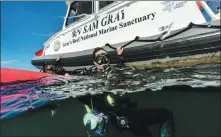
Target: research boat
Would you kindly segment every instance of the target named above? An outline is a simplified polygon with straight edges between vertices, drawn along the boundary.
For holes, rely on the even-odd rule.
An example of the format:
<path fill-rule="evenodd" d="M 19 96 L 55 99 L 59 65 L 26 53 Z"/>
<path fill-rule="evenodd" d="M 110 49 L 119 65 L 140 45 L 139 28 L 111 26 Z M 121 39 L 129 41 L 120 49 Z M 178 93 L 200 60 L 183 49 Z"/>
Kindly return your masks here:
<path fill-rule="evenodd" d="M 156 60 L 163 60 L 188 57 L 194 55 L 206 55 L 220 51 L 220 17 L 216 15 L 204 1 L 129 1 L 66 1 L 67 9 L 62 29 L 46 41 L 43 48 L 34 54 L 36 55 L 32 60 L 32 64 L 41 70 L 44 63 L 52 64 L 55 63 L 56 57 L 61 56 L 61 64 L 68 72 L 78 68 L 93 66 L 92 55 L 93 49 L 97 47 L 102 47 L 109 52 L 111 59 L 111 63 L 115 64 L 117 62 L 116 53 L 113 49 L 113 47 L 124 46 L 124 59 L 126 63 L 134 65 L 146 65 Z M 211 18 L 211 21 L 207 22 L 201 11 L 203 8 Z"/>

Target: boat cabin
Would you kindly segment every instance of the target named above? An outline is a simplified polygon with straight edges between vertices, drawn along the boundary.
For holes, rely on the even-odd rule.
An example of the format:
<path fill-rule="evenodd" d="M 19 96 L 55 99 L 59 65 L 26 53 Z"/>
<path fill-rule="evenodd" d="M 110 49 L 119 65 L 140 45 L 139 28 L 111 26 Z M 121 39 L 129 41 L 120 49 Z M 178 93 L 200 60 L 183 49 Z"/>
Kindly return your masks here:
<path fill-rule="evenodd" d="M 116 3 L 120 3 L 122 1 L 66 1 L 66 5 L 68 6 L 67 12 L 64 20 L 63 29 L 64 29 L 69 26 L 77 22 L 80 22 L 80 20 L 87 18 L 87 15 L 97 14 L 99 12 L 106 9 L 111 7 L 115 5 Z"/>

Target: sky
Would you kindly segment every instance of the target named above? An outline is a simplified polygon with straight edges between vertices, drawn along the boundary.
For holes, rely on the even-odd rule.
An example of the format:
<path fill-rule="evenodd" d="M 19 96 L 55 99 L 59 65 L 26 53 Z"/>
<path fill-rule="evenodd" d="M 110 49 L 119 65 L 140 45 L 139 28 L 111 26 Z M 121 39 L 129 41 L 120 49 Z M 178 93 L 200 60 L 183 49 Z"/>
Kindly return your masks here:
<path fill-rule="evenodd" d="M 63 17 L 65 16 L 67 8 L 64 1 L 50 2 L 45 2 L 41 1 L 37 2 L 33 2 L 29 1 L 25 2 L 5 2 L 7 1 L 1 3 L 1 63 L 1 67 L 6 68 L 13 68 L 26 70 L 39 71 L 31 63 L 32 58 L 35 56 L 35 52 L 43 48 L 43 43 L 51 36 L 58 31 L 62 30 L 63 21 Z"/>

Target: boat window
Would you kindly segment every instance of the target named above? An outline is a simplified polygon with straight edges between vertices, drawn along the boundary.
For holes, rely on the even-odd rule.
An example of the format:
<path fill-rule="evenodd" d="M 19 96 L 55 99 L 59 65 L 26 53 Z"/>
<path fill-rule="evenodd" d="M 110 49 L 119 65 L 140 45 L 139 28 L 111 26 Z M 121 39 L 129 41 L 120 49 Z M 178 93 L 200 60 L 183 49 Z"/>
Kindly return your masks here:
<path fill-rule="evenodd" d="M 66 25 L 69 25 L 75 22 L 85 16 L 83 15 L 86 14 L 92 14 L 92 1 L 75 1 L 71 3 L 70 8 L 68 15 L 68 16 L 67 20 Z M 77 17 L 72 17 L 75 16 Z"/>
<path fill-rule="evenodd" d="M 116 1 L 99 1 L 99 9 L 101 9 L 115 2 Z"/>

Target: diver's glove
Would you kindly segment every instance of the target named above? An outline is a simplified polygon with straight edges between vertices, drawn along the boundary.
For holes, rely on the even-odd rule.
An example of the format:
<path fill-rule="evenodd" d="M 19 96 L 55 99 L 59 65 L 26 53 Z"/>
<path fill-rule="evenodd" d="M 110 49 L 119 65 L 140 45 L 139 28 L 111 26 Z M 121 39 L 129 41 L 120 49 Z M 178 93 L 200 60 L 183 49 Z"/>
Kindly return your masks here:
<path fill-rule="evenodd" d="M 126 67 L 126 65 L 124 63 L 123 56 L 118 56 L 118 60 L 117 67 L 121 69 L 127 68 Z"/>

